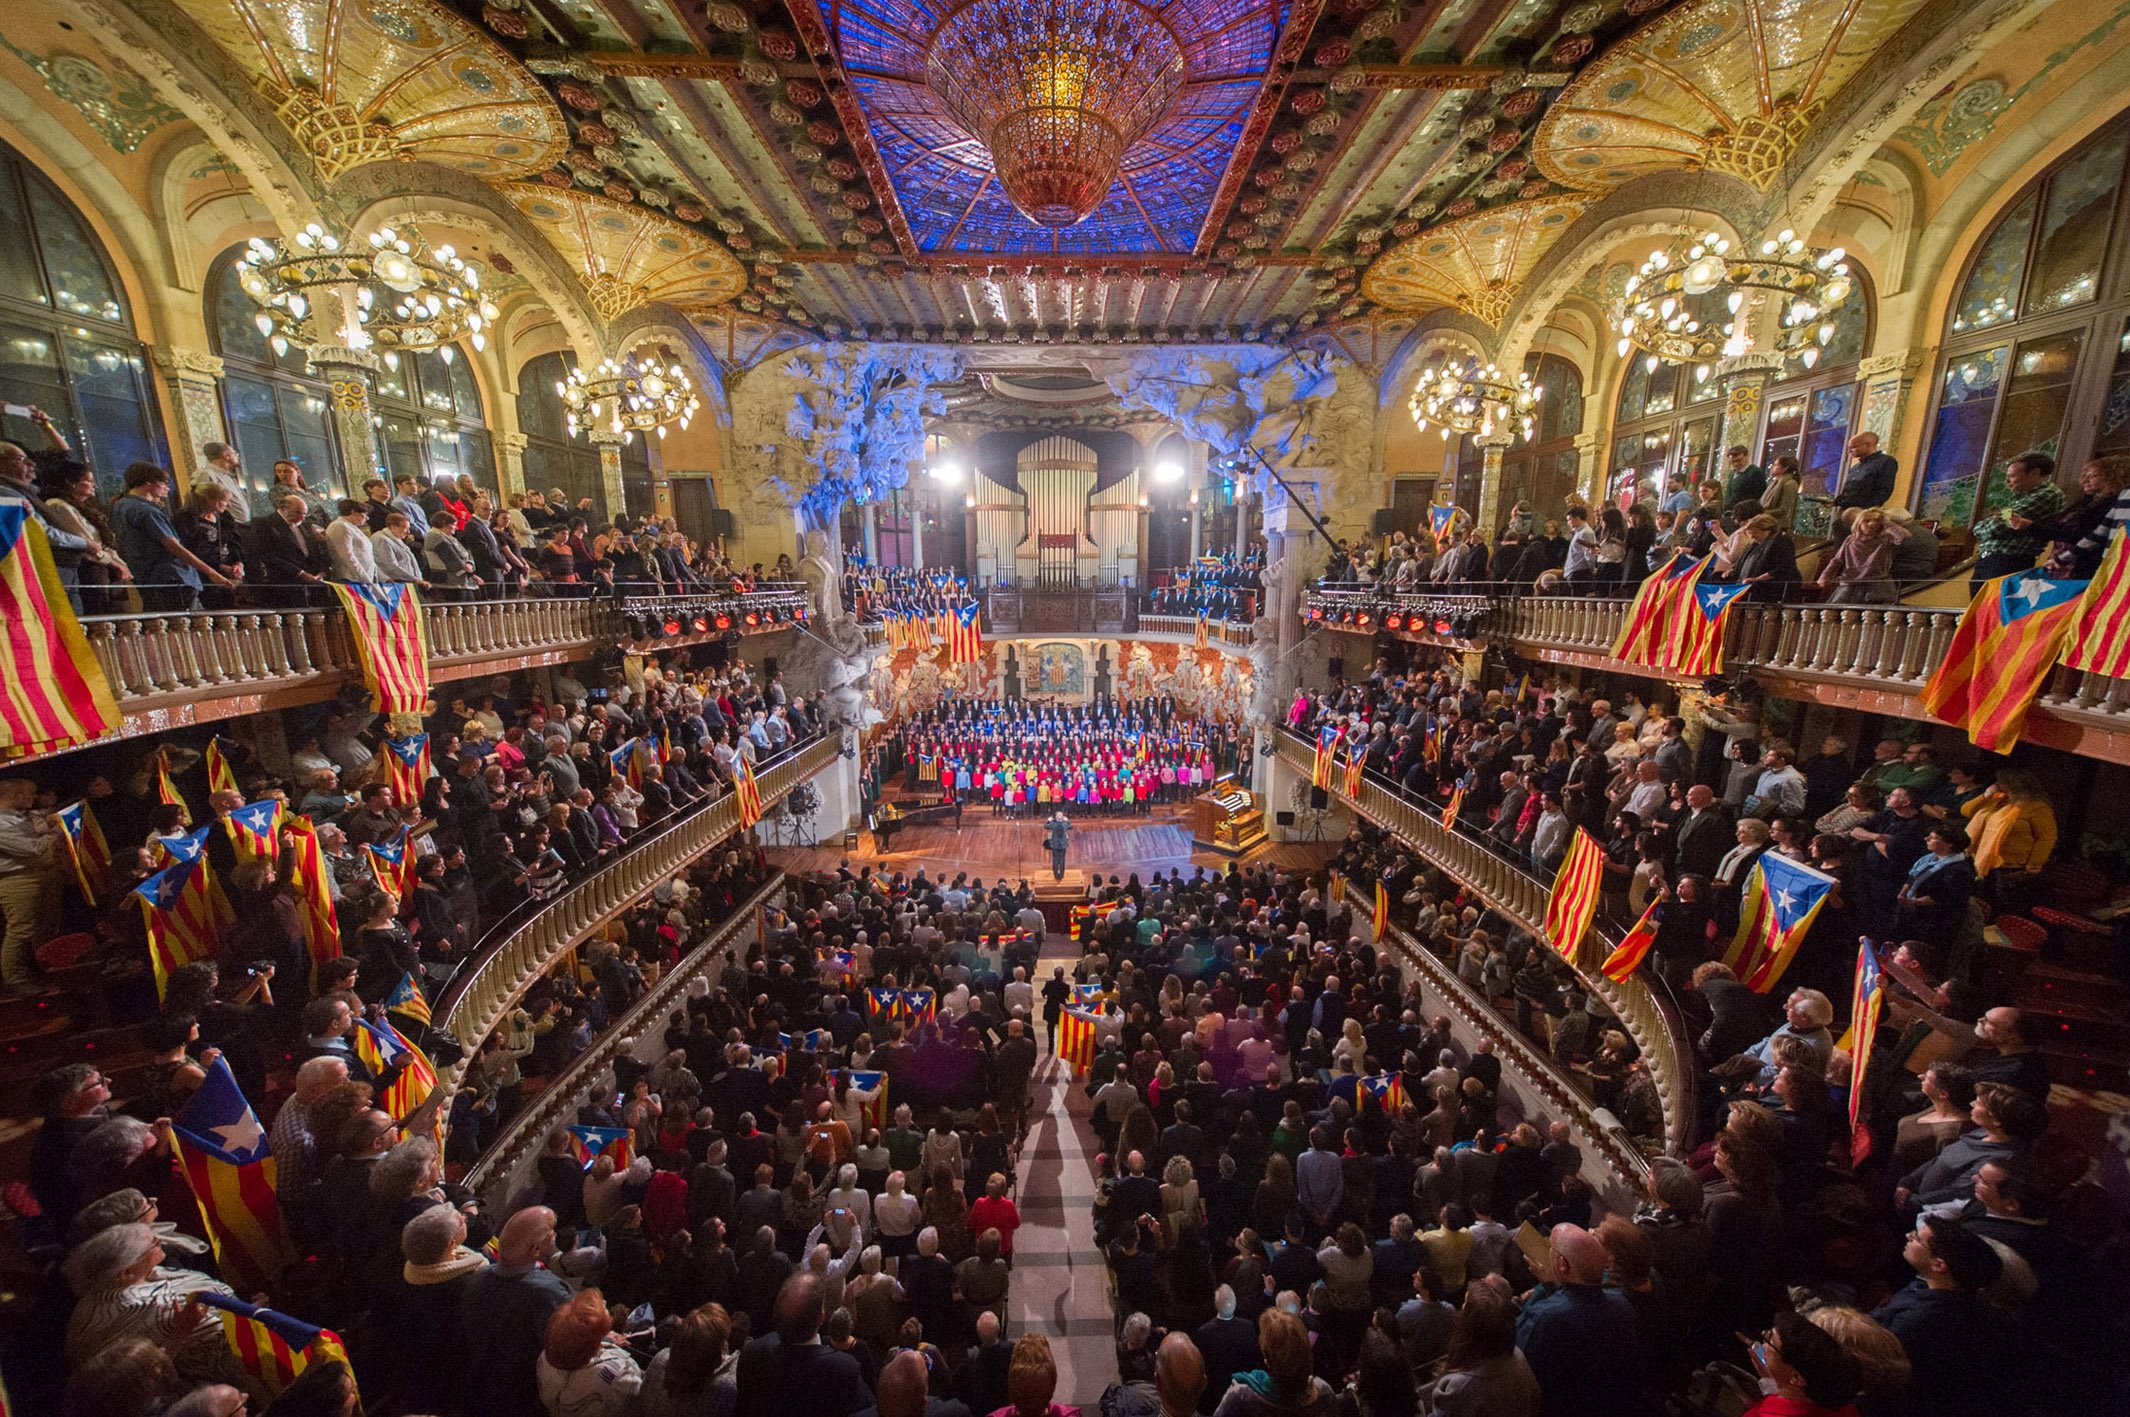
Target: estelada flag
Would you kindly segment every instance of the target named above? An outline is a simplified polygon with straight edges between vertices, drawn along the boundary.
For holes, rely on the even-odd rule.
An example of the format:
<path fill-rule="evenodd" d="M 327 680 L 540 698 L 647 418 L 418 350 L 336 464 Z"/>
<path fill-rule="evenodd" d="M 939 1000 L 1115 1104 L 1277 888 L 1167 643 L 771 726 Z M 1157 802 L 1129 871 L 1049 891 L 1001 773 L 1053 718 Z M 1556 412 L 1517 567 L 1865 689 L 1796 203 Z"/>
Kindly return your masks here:
<path fill-rule="evenodd" d="M 1379 879 L 1374 886 L 1372 918 L 1372 933 L 1378 942 L 1383 941 L 1388 931 L 1390 920 L 1389 898 L 1386 886 Z"/>
<path fill-rule="evenodd" d="M 385 1001 L 386 1012 L 404 1016 L 426 1027 L 433 1024 L 432 1008 L 424 992 L 411 972 L 405 972 Z"/>
<path fill-rule="evenodd" d="M 290 838 L 289 880 L 298 903 L 314 979 L 318 967 L 341 954 L 341 946 L 337 916 L 327 872 L 329 868 L 317 838 L 315 827 L 308 817 L 298 815 L 290 818 L 286 828 Z"/>
<path fill-rule="evenodd" d="M 979 605 L 973 600 L 955 609 L 950 635 L 949 652 L 950 663 L 972 663 L 982 658 L 982 637 Z"/>
<path fill-rule="evenodd" d="M 210 792 L 229 791 L 240 791 L 233 772 L 220 748 L 220 737 L 210 737 L 204 756 L 206 771 Z"/>
<path fill-rule="evenodd" d="M 349 1360 L 338 1334 L 302 1322 L 282 1313 L 208 1291 L 197 1295 L 202 1304 L 219 1310 L 226 1342 L 245 1370 L 252 1375 L 269 1399 L 277 1396 L 314 1363 Z"/>
<path fill-rule="evenodd" d="M 1441 550 L 1451 532 L 1458 510 L 1454 503 L 1448 504 L 1431 504 L 1429 508 L 1429 528 L 1433 537 L 1437 551 Z"/>
<path fill-rule="evenodd" d="M 1453 787 L 1450 797 L 1443 810 L 1441 818 L 1441 825 L 1445 831 L 1454 831 L 1458 819 L 1460 815 L 1466 789 L 1460 784 Z"/>
<path fill-rule="evenodd" d="M 871 986 L 865 992 L 870 1012 L 877 1018 L 892 1021 L 905 1015 L 901 990 Z"/>
<path fill-rule="evenodd" d="M 167 750 L 158 749 L 156 756 L 157 788 L 159 801 L 164 805 L 185 805 L 183 796 L 170 774 Z"/>
<path fill-rule="evenodd" d="M 936 1020 L 937 1004 L 935 992 L 927 988 L 901 990 L 901 1003 L 903 1012 L 913 1026 L 932 1023 Z"/>
<path fill-rule="evenodd" d="M 333 587 L 345 610 L 375 711 L 386 714 L 424 714 L 430 691 L 429 667 L 422 608 L 413 588 L 403 583 L 333 583 Z"/>
<path fill-rule="evenodd" d="M 626 1169 L 634 1158 L 631 1135 L 628 1129 L 571 1124 L 566 1129 L 570 1136 L 573 1153 L 584 1169 L 589 1170 L 600 1156 L 612 1157 L 617 1170 Z"/>
<path fill-rule="evenodd" d="M 1701 678 L 1722 673 L 1724 628 L 1731 605 L 1750 588 L 1747 584 L 1707 582 L 1702 579 L 1711 562 L 1703 561 L 1687 585 L 1674 599 L 1660 667 L 1680 677 Z"/>
<path fill-rule="evenodd" d="M 378 885 L 398 900 L 405 901 L 414 881 L 416 857 L 410 846 L 406 827 L 402 826 L 391 841 L 366 843 L 365 851 Z"/>
<path fill-rule="evenodd" d="M 1209 611 L 1205 609 L 1198 609 L 1196 616 L 1194 634 L 1195 648 L 1203 650 L 1209 646 Z"/>
<path fill-rule="evenodd" d="M 1878 955 L 1871 941 L 1863 938 L 1860 944 L 1853 985 L 1851 1023 L 1848 1036 L 1851 1065 L 1849 1112 L 1851 1135 L 1852 1165 L 1859 1163 L 1869 1156 L 1870 1142 L 1868 1130 L 1860 1128 L 1867 1075 L 1883 1003 L 1883 975 Z"/>
<path fill-rule="evenodd" d="M 87 901 L 93 906 L 97 903 L 100 891 L 106 887 L 111 857 L 109 847 L 88 803 L 85 799 L 56 811 L 54 816 Z"/>
<path fill-rule="evenodd" d="M 398 805 L 407 806 L 419 801 L 426 782 L 433 774 L 429 734 L 421 733 L 400 737 L 387 737 L 384 741 L 387 782 Z"/>
<path fill-rule="evenodd" d="M 642 763 L 637 740 L 632 739 L 609 751 L 610 762 L 614 771 L 622 777 L 631 788 L 640 788 L 643 778 Z"/>
<path fill-rule="evenodd" d="M 1663 916 L 1663 903 L 1654 899 L 1640 918 L 1603 962 L 1601 969 L 1605 976 L 1616 982 L 1625 982 L 1642 962 L 1655 942 L 1657 927 Z"/>
<path fill-rule="evenodd" d="M 2054 665 L 2078 617 L 2086 583 L 2025 572 L 1986 581 L 1963 614 L 1945 658 L 1917 698 L 1929 713 L 1964 730 L 1976 747 L 2007 753 L 2017 742 L 2026 711 Z"/>
<path fill-rule="evenodd" d="M 1336 748 L 1341 736 L 1339 729 L 1326 724 L 1318 730 L 1317 742 L 1312 762 L 1311 782 L 1313 786 L 1322 789 L 1330 788 L 1332 781 L 1332 770 L 1336 755 Z"/>
<path fill-rule="evenodd" d="M 1395 1116 L 1404 1104 L 1405 1096 L 1400 1075 L 1395 1072 L 1364 1076 L 1359 1079 L 1361 1096 L 1374 1102 L 1387 1114 Z"/>
<path fill-rule="evenodd" d="M 738 759 L 738 775 L 734 783 L 738 814 L 740 830 L 750 829 L 760 821 L 762 814 L 761 793 L 751 764 L 742 754 Z"/>
<path fill-rule="evenodd" d="M 177 1154 L 198 1205 L 221 1271 L 234 1287 L 254 1291 L 271 1288 L 290 1258 L 275 1193 L 275 1164 L 267 1133 L 243 1095 L 225 1059 L 219 1058 L 207 1068 L 205 1079 L 173 1122 Z"/>
<path fill-rule="evenodd" d="M 887 1126 L 889 1081 L 885 1071 L 870 1070 L 848 1071 L 849 1086 L 861 1092 L 873 1094 L 870 1101 L 862 1103 L 862 1112 L 867 1125 L 884 1130 Z"/>
<path fill-rule="evenodd" d="M 1742 893 L 1739 925 L 1724 960 L 1738 979 L 1756 992 L 1767 993 L 1774 987 L 1795 956 L 1815 916 L 1837 883 L 1832 877 L 1771 850 L 1760 855 Z"/>
<path fill-rule="evenodd" d="M 1546 941 L 1571 964 L 1594 915 L 1601 891 L 1605 852 L 1587 830 L 1578 827 L 1551 889 L 1546 918 Z"/>
<path fill-rule="evenodd" d="M 1345 795 L 1351 798 L 1357 798 L 1364 776 L 1365 759 L 1359 743 L 1349 743 L 1347 761 L 1344 773 L 1343 788 Z"/>
<path fill-rule="evenodd" d="M 378 1093 L 377 1106 L 396 1120 L 403 1120 L 425 1101 L 438 1082 L 434 1066 L 424 1053 L 388 1022 L 380 1024 L 361 1018 L 349 1039 L 354 1052 L 375 1078 L 398 1075 Z"/>
<path fill-rule="evenodd" d="M 1067 1006 L 1060 1017 L 1057 1039 L 1057 1055 L 1078 1075 L 1084 1076 L 1091 1070 L 1095 1052 L 1097 1020 L 1092 1014 Z"/>
<path fill-rule="evenodd" d="M 2114 678 L 2130 678 L 2130 529 L 2116 534 L 2081 599 L 2075 624 L 2068 638 L 2063 658 L 2068 667 Z"/>
<path fill-rule="evenodd" d="M 184 964 L 213 957 L 219 932 L 206 907 L 206 895 L 190 887 L 209 869 L 204 857 L 172 865 L 141 882 L 133 892 L 143 911 L 146 938 L 159 998 L 166 994 L 169 975 Z"/>
<path fill-rule="evenodd" d="M 233 843 L 239 861 L 278 859 L 280 847 L 280 829 L 286 815 L 284 803 L 279 798 L 268 798 L 231 810 L 224 819 L 225 828 Z"/>
<path fill-rule="evenodd" d="M 105 671 L 91 648 L 58 576 L 46 533 L 24 502 L 0 502 L 0 682 L 0 758 L 66 750 L 100 738 L 122 722 Z"/>
<path fill-rule="evenodd" d="M 1675 552 L 1642 582 L 1628 608 L 1621 631 L 1610 651 L 1612 658 L 1648 666 L 1654 653 L 1664 642 L 1664 633 L 1675 600 L 1700 564 L 1683 553 Z"/>

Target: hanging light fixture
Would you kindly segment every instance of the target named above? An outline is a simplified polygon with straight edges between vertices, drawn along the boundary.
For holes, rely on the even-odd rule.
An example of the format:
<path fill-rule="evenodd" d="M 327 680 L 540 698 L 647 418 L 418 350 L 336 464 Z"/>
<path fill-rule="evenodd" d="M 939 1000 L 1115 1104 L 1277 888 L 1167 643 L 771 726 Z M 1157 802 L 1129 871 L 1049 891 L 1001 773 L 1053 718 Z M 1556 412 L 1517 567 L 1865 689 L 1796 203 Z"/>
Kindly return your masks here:
<path fill-rule="evenodd" d="M 574 366 L 556 386 L 571 434 L 603 427 L 622 437 L 653 432 L 662 438 L 671 423 L 685 429 L 701 405 L 687 371 L 665 351 L 653 357 L 632 356 L 622 362 L 607 358 L 591 373 Z"/>
<path fill-rule="evenodd" d="M 1159 12 L 1134 0 L 972 0 L 947 15 L 926 46 L 927 85 L 948 111 L 989 153 L 1005 194 L 1028 220 L 1052 228 L 1070 227 L 1095 212 L 1117 177 L 1125 152 L 1167 114 L 1187 78 L 1183 46 Z"/>
<path fill-rule="evenodd" d="M 1853 293 L 1854 284 L 1843 248 L 1820 250 L 1808 246 L 1794 230 L 1785 228 L 1750 252 L 1739 251 L 1719 232 L 1706 231 L 1693 241 L 1653 250 L 1613 305 L 1612 320 L 1622 357 L 1639 348 L 1651 363 L 1694 364 L 1696 383 L 1707 380 L 1717 359 L 1746 353 L 1745 311 L 1755 293 L 1778 302 L 1778 314 L 1775 350 L 1812 368 L 1837 330 L 1830 313 Z M 1721 295 L 1722 312 L 1710 316 L 1702 297 Z"/>
<path fill-rule="evenodd" d="M 351 349 L 377 348 L 395 369 L 400 352 L 435 350 L 448 361 L 455 341 L 465 336 L 477 351 L 485 346 L 485 332 L 498 319 L 498 308 L 480 291 L 480 268 L 447 245 L 430 248 L 415 229 L 382 228 L 360 243 L 348 243 L 313 222 L 286 244 L 254 237 L 235 263 L 239 285 L 260 307 L 254 321 L 277 355 L 293 344 L 309 346 L 335 338 Z M 321 335 L 318 320 L 332 326 Z"/>
<path fill-rule="evenodd" d="M 1433 422 L 1446 440 L 1454 433 L 1490 436 L 1498 428 L 1514 428 L 1526 441 L 1533 435 L 1536 408 L 1544 392 L 1526 373 L 1518 372 L 1512 380 L 1494 365 L 1469 358 L 1460 364 L 1448 363 L 1423 369 L 1408 404 L 1421 432 Z"/>

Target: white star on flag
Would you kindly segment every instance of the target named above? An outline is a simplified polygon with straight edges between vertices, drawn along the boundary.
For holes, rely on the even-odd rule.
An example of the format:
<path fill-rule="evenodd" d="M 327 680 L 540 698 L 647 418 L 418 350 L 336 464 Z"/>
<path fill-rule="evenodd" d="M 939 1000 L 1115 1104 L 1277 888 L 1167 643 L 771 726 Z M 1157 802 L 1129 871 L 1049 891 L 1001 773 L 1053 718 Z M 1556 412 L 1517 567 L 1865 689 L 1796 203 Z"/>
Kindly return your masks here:
<path fill-rule="evenodd" d="M 2036 576 L 2030 576 L 2020 582 L 2018 589 L 2013 592 L 2013 598 L 2025 601 L 2030 608 L 2038 604 L 2048 588 L 2043 578 Z"/>
<path fill-rule="evenodd" d="M 209 1129 L 221 1138 L 225 1149 L 235 1154 L 245 1154 L 255 1149 L 266 1134 L 255 1118 L 248 1110 L 231 1123 Z"/>
<path fill-rule="evenodd" d="M 1795 895 L 1785 888 L 1777 890 L 1774 894 L 1774 898 L 1779 908 L 1785 911 L 1792 909 L 1796 901 Z"/>

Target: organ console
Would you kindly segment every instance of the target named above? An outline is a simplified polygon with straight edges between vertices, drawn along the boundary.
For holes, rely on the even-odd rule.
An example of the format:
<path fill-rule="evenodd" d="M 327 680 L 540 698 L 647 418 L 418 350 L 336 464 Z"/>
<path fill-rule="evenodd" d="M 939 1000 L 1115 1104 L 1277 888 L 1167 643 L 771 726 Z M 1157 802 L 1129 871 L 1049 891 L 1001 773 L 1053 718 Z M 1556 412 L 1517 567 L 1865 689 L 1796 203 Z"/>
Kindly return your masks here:
<path fill-rule="evenodd" d="M 952 802 L 944 803 L 899 805 L 893 802 L 882 802 L 871 818 L 869 824 L 873 833 L 876 851 L 884 853 L 890 850 L 894 834 L 906 826 L 923 823 L 941 823 L 954 821 L 956 807 Z"/>
<path fill-rule="evenodd" d="M 1236 785 L 1231 775 L 1216 780 L 1211 789 L 1194 799 L 1194 845 L 1226 855 L 1239 857 L 1266 839 L 1263 815 L 1250 791 Z"/>

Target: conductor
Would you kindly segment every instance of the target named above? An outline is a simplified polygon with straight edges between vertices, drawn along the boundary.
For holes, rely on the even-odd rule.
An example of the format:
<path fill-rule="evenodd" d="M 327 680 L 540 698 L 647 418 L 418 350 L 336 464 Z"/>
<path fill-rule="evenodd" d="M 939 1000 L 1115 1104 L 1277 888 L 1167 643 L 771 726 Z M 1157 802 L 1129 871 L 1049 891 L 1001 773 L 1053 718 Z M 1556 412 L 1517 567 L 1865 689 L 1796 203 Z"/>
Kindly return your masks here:
<path fill-rule="evenodd" d="M 1069 819 L 1060 809 L 1046 823 L 1046 842 L 1051 854 L 1054 880 L 1062 880 L 1065 870 L 1066 852 L 1071 826 Z"/>

